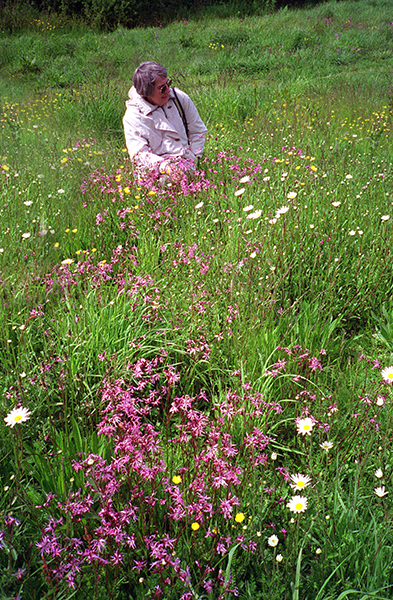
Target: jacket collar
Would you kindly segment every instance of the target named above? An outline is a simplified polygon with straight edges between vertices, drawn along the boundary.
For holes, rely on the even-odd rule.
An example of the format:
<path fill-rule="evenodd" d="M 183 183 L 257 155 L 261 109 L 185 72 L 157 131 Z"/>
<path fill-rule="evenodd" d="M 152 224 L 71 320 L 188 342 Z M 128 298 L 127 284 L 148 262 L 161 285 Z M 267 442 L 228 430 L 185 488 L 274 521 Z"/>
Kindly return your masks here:
<path fill-rule="evenodd" d="M 129 91 L 128 95 L 129 95 L 130 100 L 126 101 L 128 106 L 136 106 L 142 114 L 146 116 L 152 113 L 162 107 L 155 105 L 151 104 L 150 102 L 141 96 L 137 92 L 133 86 Z M 171 100 L 174 96 L 171 88 L 169 98 Z"/>

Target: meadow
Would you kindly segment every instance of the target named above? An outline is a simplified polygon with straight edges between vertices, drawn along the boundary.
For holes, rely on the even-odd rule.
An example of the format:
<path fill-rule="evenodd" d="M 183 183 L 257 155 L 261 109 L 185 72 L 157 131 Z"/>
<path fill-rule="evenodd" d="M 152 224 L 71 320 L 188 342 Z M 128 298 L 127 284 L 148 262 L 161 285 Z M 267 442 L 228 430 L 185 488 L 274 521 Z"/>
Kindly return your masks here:
<path fill-rule="evenodd" d="M 393 8 L 385 0 L 345 0 L 258 16 L 226 15 L 208 8 L 197 17 L 162 26 L 102 32 L 42 14 L 17 33 L 0 32 L 0 308 L 0 478 L 0 599 L 186 600 L 360 600 L 393 598 L 392 450 L 393 394 L 392 204 Z M 209 129 L 204 156 L 194 177 L 162 188 L 151 175 L 138 182 L 126 152 L 121 122 L 133 71 L 142 60 L 155 60 L 166 66 L 175 86 L 190 94 Z"/>

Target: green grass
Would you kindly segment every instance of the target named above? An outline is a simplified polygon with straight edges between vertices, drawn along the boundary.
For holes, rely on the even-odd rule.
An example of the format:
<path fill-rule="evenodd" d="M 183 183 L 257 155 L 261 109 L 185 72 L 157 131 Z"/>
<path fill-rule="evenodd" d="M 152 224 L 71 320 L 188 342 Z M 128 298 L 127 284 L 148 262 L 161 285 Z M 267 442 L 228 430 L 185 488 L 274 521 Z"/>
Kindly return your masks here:
<path fill-rule="evenodd" d="M 1 598 L 13 598 L 21 590 L 26 598 L 147 598 L 168 576 L 161 598 L 177 600 L 187 591 L 199 600 L 231 596 L 221 588 L 210 592 L 195 560 L 211 566 L 214 581 L 237 587 L 243 600 L 331 600 L 392 597 L 391 454 L 392 387 L 381 380 L 380 368 L 392 364 L 392 95 L 393 17 L 389 5 L 383 1 L 327 2 L 311 9 L 284 10 L 263 16 L 218 18 L 213 11 L 163 27 L 96 33 L 82 25 L 65 28 L 54 18 L 11 35 L 0 34 L 0 218 L 0 414 L 4 417 L 19 403 L 31 411 L 30 420 L 12 428 L 1 426 L 1 528 L 5 533 L 0 558 Z M 112 510 L 133 504 L 140 511 L 126 532 L 135 536 L 135 550 L 108 542 L 109 567 L 83 566 L 74 591 L 51 578 L 35 547 L 49 518 L 64 518 L 57 531 L 64 548 L 72 535 L 84 543 L 95 534 L 104 491 L 92 492 L 91 510 L 80 520 L 61 507 L 67 498 L 71 506 L 80 487 L 82 503 L 95 476 L 87 462 L 77 473 L 71 465 L 79 453 L 99 455 L 113 465 L 117 441 L 96 433 L 109 397 L 114 404 L 127 389 L 143 412 L 140 436 L 150 430 L 158 445 L 143 457 L 148 471 L 161 451 L 166 465 L 151 481 L 141 476 L 137 457 L 118 475 Z M 150 58 L 165 64 L 176 85 L 191 95 L 209 129 L 202 170 L 183 192 L 144 186 L 135 182 L 125 150 L 121 120 L 134 68 Z M 176 541 L 175 551 L 183 568 L 190 567 L 190 587 L 184 586 L 166 564 L 162 577 L 149 567 L 135 572 L 133 561 L 149 558 L 145 536 L 167 534 Z M 309 505 L 304 514 L 293 514 L 285 507 L 293 492 L 284 473 L 310 475 L 313 484 L 303 489 Z M 177 521 L 168 517 L 174 501 L 165 481 L 180 473 L 189 513 Z M 239 481 L 215 488 L 213 456 L 239 470 Z M 257 430 L 272 438 L 258 466 L 248 453 L 247 441 Z M 186 443 L 175 439 L 193 418 L 204 420 L 203 430 Z M 218 503 L 229 494 L 240 499 L 233 512 L 245 521 L 224 518 Z M 311 414 L 315 421 L 311 436 L 297 434 L 295 419 Z M 196 481 L 213 505 L 212 512 L 197 513 Z M 194 413 L 169 411 L 178 398 L 192 398 Z M 115 547 L 125 554 L 123 566 L 112 565 Z M 116 433 L 121 438 L 130 421 L 122 415 Z M 373 489 L 382 484 L 389 493 L 378 499 Z M 2 524 L 7 515 L 17 518 L 21 525 Z M 266 541 L 274 532 L 280 540 L 275 548 Z M 58 496 L 54 503 L 43 506 L 50 491 Z M 319 446 L 328 439 L 334 443 L 328 453 Z M 137 394 L 138 368 L 146 369 Z M 228 459 L 228 439 L 238 452 Z M 144 502 L 154 493 L 163 504 Z M 240 545 L 256 542 L 255 553 Z M 226 552 L 217 551 L 218 542 L 227 544 Z M 58 559 L 45 556 L 51 569 Z"/>

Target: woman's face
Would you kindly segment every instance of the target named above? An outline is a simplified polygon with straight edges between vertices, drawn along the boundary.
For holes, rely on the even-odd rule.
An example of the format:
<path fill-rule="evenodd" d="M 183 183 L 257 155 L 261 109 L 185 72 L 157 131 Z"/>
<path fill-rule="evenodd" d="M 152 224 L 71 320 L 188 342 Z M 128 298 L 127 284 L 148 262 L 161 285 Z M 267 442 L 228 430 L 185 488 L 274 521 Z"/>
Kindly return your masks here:
<path fill-rule="evenodd" d="M 152 104 L 159 106 L 165 105 L 168 101 L 170 90 L 170 80 L 161 78 L 162 77 L 157 77 L 152 95 L 147 97 L 148 101 Z"/>

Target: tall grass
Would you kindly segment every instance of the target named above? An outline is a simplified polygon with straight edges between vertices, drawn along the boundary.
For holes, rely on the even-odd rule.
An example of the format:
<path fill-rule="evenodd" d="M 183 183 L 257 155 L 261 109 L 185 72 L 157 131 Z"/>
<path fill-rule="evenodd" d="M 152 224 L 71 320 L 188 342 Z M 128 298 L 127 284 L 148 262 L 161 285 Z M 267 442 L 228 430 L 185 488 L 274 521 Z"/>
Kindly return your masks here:
<path fill-rule="evenodd" d="M 219 19 L 203 12 L 199 19 L 176 22 L 169 26 L 98 33 L 90 30 L 54 27 L 49 21 L 17 35 L 1 34 L 0 239 L 1 318 L 0 327 L 1 415 L 6 419 L 14 407 L 30 411 L 11 429 L 4 422 L 1 430 L 1 574 L 2 598 L 53 598 L 201 598 L 286 599 L 391 598 L 391 378 L 380 370 L 392 363 L 391 238 L 392 215 L 391 84 L 392 15 L 386 3 L 327 2 L 308 10 L 284 10 L 261 17 Z M 145 58 L 165 63 L 178 86 L 191 95 L 209 129 L 205 156 L 195 177 L 164 189 L 151 178 L 136 183 L 124 146 L 121 120 L 133 70 Z M 301 495 L 299 509 L 293 509 L 293 495 Z"/>

